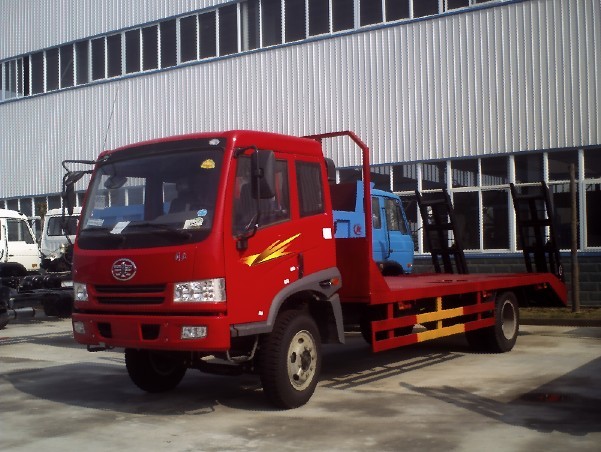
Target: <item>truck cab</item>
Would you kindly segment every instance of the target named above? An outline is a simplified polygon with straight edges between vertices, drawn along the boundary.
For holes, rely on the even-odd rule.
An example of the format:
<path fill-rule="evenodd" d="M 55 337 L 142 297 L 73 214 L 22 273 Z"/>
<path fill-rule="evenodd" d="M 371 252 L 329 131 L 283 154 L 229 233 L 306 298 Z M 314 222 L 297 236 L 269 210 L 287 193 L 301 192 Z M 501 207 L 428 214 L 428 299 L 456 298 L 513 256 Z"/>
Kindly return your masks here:
<path fill-rule="evenodd" d="M 40 270 L 40 252 L 30 225 L 26 216 L 20 212 L 4 209 L 0 209 L 0 265 L 3 263 L 12 263 L 22 265 L 27 272 L 35 272 Z"/>
<path fill-rule="evenodd" d="M 393 193 L 372 188 L 375 184 L 371 184 L 373 258 L 384 276 L 393 276 L 410 273 L 413 267 L 414 245 L 401 199 Z M 359 180 L 355 182 L 340 183 L 330 186 L 333 208 L 335 239 L 365 237 L 365 218 L 363 206 L 363 182 Z"/>
<path fill-rule="evenodd" d="M 218 355 L 231 362 L 252 364 L 255 354 L 262 349 L 264 367 L 275 355 L 270 350 L 284 342 L 260 344 L 262 340 L 275 341 L 270 333 L 282 323 L 279 313 L 306 310 L 306 316 L 286 317 L 287 322 L 310 322 L 299 339 L 313 344 L 298 351 L 308 356 L 297 362 L 301 372 L 309 372 L 302 363 L 311 362 L 308 354 L 317 344 L 318 329 L 323 342 L 344 340 L 342 332 L 331 319 L 342 314 L 337 294 L 341 283 L 336 261 L 331 202 L 320 144 L 315 140 L 249 131 L 234 131 L 215 134 L 200 134 L 153 141 L 106 152 L 97 158 L 87 193 L 74 246 L 73 269 L 74 304 L 73 323 L 75 339 L 93 349 L 125 347 L 127 368 L 134 383 L 146 390 L 167 389 L 187 367 L 205 368 L 208 357 Z M 166 358 L 173 366 L 172 380 L 153 375 L 147 368 Z M 301 405 L 307 392 L 291 389 L 285 405 Z M 315 379 L 306 377 L 299 384 L 314 387 Z M 309 310 L 318 315 L 319 321 L 307 320 Z M 279 399 L 276 389 L 266 390 Z"/>
<path fill-rule="evenodd" d="M 81 213 L 81 207 L 75 207 L 71 215 L 63 211 L 63 209 L 52 209 L 47 211 L 44 217 L 40 243 L 40 251 L 42 255 L 42 267 L 49 270 L 53 270 L 57 267 L 61 267 L 60 259 L 64 256 L 66 247 L 74 242 L 80 213 Z M 60 270 L 66 270 L 66 268 Z"/>
<path fill-rule="evenodd" d="M 255 354 L 260 353 L 265 391 L 282 406 L 297 406 L 305 402 L 315 386 L 319 363 L 311 359 L 321 342 L 343 342 L 342 322 L 330 320 L 342 315 L 337 293 L 341 283 L 336 261 L 331 203 L 321 146 L 314 140 L 251 131 L 232 131 L 215 134 L 199 134 L 141 143 L 101 154 L 95 163 L 74 246 L 73 263 L 74 310 L 72 318 L 75 339 L 92 350 L 124 346 L 127 370 L 138 387 L 151 392 L 168 389 L 177 384 L 188 367 L 206 369 L 208 358 L 218 356 L 231 363 L 253 366 Z M 277 359 L 288 339 L 297 344 L 295 379 L 282 395 L 272 372 L 288 372 Z M 79 179 L 81 172 L 68 175 L 65 196 L 72 200 L 73 192 L 69 181 Z M 151 371 L 164 365 L 169 368 L 168 376 Z M 294 338 L 282 338 L 300 325 L 303 333 L 294 330 Z M 267 334 L 277 329 L 280 335 Z"/>

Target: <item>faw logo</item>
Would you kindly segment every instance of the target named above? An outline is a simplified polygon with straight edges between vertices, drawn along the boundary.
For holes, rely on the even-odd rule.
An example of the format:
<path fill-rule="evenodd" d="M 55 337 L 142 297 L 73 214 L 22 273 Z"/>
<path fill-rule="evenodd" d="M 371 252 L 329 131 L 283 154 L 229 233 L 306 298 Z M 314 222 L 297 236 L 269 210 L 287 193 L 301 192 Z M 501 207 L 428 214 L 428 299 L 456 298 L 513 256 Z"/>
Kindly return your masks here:
<path fill-rule="evenodd" d="M 250 267 L 276 259 L 293 253 L 291 251 L 287 251 L 291 243 L 302 234 L 299 233 L 283 241 L 278 240 L 272 244 L 259 254 L 255 254 L 241 259 L 242 262 Z"/>
<path fill-rule="evenodd" d="M 127 281 L 131 279 L 135 276 L 137 269 L 136 265 L 131 259 L 122 258 L 115 261 L 112 265 L 112 275 L 116 280 L 123 281 Z"/>

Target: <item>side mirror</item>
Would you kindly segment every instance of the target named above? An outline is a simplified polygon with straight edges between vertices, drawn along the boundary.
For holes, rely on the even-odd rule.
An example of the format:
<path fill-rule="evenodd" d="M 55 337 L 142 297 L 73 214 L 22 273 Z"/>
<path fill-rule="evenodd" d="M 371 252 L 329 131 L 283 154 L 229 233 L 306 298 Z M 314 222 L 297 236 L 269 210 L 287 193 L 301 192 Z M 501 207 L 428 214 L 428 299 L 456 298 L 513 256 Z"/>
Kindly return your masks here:
<path fill-rule="evenodd" d="M 125 176 L 118 176 L 114 175 L 108 177 L 105 182 L 104 185 L 106 189 L 112 190 L 121 188 L 127 182 L 128 178 Z"/>
<path fill-rule="evenodd" d="M 63 191 L 62 193 L 63 203 L 66 207 L 69 214 L 72 216 L 76 201 L 74 185 L 78 181 L 86 174 L 91 174 L 91 169 L 86 171 L 75 171 L 66 173 L 63 179 Z"/>
<path fill-rule="evenodd" d="M 75 207 L 76 199 L 74 185 L 73 183 L 66 185 L 64 190 L 62 194 L 63 202 L 67 209 L 68 214 L 72 216 Z"/>
<path fill-rule="evenodd" d="M 275 156 L 273 151 L 260 150 L 253 153 L 251 157 L 252 185 L 252 195 L 254 199 L 269 199 L 274 197 L 276 192 L 275 187 Z"/>
<path fill-rule="evenodd" d="M 252 221 L 252 229 L 248 229 L 251 225 L 249 224 L 246 231 L 237 237 L 237 247 L 238 251 L 245 251 L 248 247 L 248 239 L 254 236 L 260 223 L 261 211 L 260 204 L 260 200 L 273 198 L 276 194 L 275 181 L 275 155 L 273 151 L 267 150 L 259 150 L 254 146 L 246 148 L 238 149 L 234 157 L 240 156 L 244 151 L 251 149 L 255 151 L 250 155 L 251 161 L 251 196 L 256 202 L 256 213 Z"/>
<path fill-rule="evenodd" d="M 332 184 L 336 183 L 336 168 L 333 160 L 329 158 L 325 158 L 326 167 L 327 171 L 328 183 Z"/>

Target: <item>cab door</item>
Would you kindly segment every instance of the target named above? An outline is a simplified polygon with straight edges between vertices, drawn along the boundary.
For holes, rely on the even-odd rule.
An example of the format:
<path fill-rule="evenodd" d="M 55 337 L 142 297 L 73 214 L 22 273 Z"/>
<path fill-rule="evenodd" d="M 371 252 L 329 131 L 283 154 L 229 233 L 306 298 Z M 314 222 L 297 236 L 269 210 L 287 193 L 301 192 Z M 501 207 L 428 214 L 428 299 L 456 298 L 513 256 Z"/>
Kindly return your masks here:
<path fill-rule="evenodd" d="M 236 157 L 235 181 L 230 179 L 233 188 L 232 211 L 232 237 L 226 249 L 226 267 L 228 310 L 234 323 L 267 322 L 273 302 L 280 302 L 305 288 L 304 284 L 311 284 L 309 276 L 336 267 L 336 257 L 332 226 L 331 207 L 327 202 L 325 186 L 327 180 L 323 163 L 316 158 L 305 156 L 300 159 L 290 152 L 275 153 L 274 185 L 271 198 L 259 197 L 250 183 L 252 174 L 247 156 Z"/>
<path fill-rule="evenodd" d="M 39 270 L 40 264 L 40 257 L 39 250 L 30 227 L 24 219 L 12 218 L 6 218 L 2 228 L 2 241 L 4 244 L 3 248 L 6 247 L 6 256 L 3 261 L 20 263 L 29 271 Z"/>
<path fill-rule="evenodd" d="M 404 273 L 410 272 L 413 266 L 414 246 L 410 230 L 401 203 L 400 199 L 387 197 L 383 199 L 384 204 L 383 209 L 386 220 L 386 228 L 388 232 L 389 242 L 389 255 L 388 259 L 397 263 L 402 267 Z"/>
<path fill-rule="evenodd" d="M 302 246 L 303 236 L 291 226 L 291 216 L 289 172 L 290 161 L 283 159 L 275 159 L 274 174 L 275 186 L 273 196 L 265 197 L 265 192 L 257 193 L 257 187 L 253 185 L 250 155 L 240 155 L 235 160 L 236 167 L 234 180 L 232 182 L 233 191 L 231 217 L 232 226 L 230 238 L 226 239 L 226 270 L 228 309 L 234 323 L 241 323 L 266 321 L 271 303 L 275 296 L 287 286 L 298 279 L 299 256 Z"/>
<path fill-rule="evenodd" d="M 382 204 L 383 199 L 372 195 L 372 230 L 373 252 L 373 259 L 377 262 L 382 262 L 388 260 L 390 253 L 390 249 L 389 236 L 386 224 L 383 224 L 382 219 L 384 208 Z"/>

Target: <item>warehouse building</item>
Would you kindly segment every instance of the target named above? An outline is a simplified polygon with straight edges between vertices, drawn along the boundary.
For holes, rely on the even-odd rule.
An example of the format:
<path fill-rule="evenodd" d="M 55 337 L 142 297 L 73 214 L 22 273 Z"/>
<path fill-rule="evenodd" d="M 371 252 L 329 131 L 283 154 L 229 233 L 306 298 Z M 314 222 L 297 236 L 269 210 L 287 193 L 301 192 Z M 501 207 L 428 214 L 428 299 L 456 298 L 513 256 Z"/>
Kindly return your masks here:
<path fill-rule="evenodd" d="M 414 232 L 418 256 L 427 251 L 413 196 L 416 189 L 424 191 L 445 187 L 452 197 L 470 265 L 475 271 L 522 270 L 519 239 L 509 191 L 510 182 L 526 191 L 544 181 L 550 186 L 558 226 L 560 247 L 566 255 L 570 247 L 570 164 L 575 166 L 578 207 L 578 244 L 582 270 L 583 303 L 601 305 L 601 214 L 601 123 L 598 113 L 601 97 L 601 3 L 597 0 L 177 0 L 52 0 L 0 0 L 0 208 L 17 209 L 33 218 L 61 205 L 62 159 L 93 159 L 101 150 L 170 135 L 230 129 L 257 129 L 297 135 L 352 129 L 370 146 L 375 185 L 403 195 Z M 338 166 L 341 180 L 355 177 L 360 158 L 343 143 L 327 150 Z"/>

